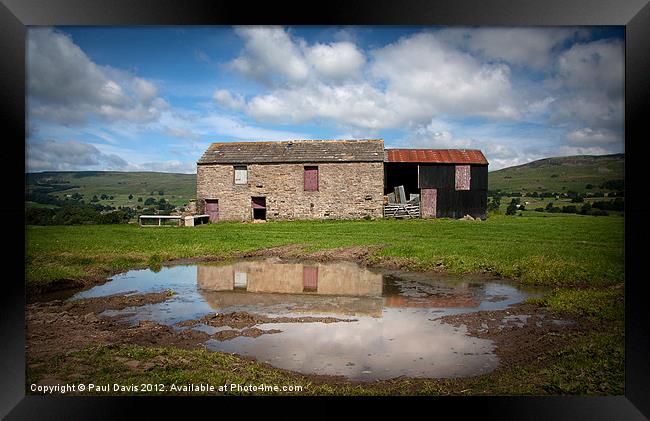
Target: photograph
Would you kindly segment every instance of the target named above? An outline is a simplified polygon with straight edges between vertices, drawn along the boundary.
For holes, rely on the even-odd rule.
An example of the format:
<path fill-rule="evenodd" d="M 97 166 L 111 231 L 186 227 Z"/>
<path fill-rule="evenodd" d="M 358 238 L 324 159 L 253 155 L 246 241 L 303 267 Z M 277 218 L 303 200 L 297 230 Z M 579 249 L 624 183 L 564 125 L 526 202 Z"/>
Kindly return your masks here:
<path fill-rule="evenodd" d="M 63 25 L 25 27 L 25 395 L 30 396 L 487 396 L 622 396 L 626 395 L 625 266 L 626 26 L 298 25 Z"/>

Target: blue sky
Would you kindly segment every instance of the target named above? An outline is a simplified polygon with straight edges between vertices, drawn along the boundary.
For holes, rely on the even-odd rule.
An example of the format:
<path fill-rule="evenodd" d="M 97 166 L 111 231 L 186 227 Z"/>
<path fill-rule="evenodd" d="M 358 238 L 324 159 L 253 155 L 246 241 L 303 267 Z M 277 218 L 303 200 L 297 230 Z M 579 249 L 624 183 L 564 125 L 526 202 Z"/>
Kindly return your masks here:
<path fill-rule="evenodd" d="M 308 27 L 215 27 L 32 27 L 27 32 L 27 170 L 95 170 L 195 172 L 195 162 L 212 141 L 384 138 L 386 147 L 482 149 L 493 170 L 551 156 L 624 152 L 624 27 Z"/>

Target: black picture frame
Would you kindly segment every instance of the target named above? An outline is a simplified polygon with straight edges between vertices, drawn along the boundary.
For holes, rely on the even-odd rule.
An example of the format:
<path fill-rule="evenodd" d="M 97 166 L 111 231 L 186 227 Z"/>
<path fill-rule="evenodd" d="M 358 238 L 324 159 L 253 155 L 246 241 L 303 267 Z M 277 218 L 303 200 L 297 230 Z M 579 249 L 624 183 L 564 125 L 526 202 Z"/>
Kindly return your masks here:
<path fill-rule="evenodd" d="M 330 0 L 322 3 L 235 2 L 200 0 L 171 1 L 167 0 L 0 0 L 0 73 L 1 113 L 4 123 L 5 159 L 1 168 L 7 199 L 1 208 L 7 230 L 13 229 L 15 234 L 7 238 L 11 245 L 5 252 L 8 266 L 2 291 L 0 346 L 4 354 L 0 364 L 0 415 L 12 419 L 107 419 L 133 417 L 133 406 L 144 407 L 149 418 L 162 411 L 167 415 L 201 404 L 214 410 L 215 400 L 202 398 L 102 397 L 25 396 L 25 288 L 18 280 L 24 279 L 24 249 L 13 244 L 25 238 L 24 223 L 25 37 L 27 26 L 84 25 L 221 25 L 244 24 L 323 25 L 475 25 L 479 26 L 620 25 L 625 27 L 626 59 L 625 105 L 626 201 L 625 217 L 626 317 L 626 379 L 624 396 L 596 397 L 572 396 L 516 397 L 433 397 L 397 402 L 393 399 L 352 398 L 346 399 L 320 398 L 318 403 L 299 398 L 266 399 L 238 398 L 239 415 L 248 418 L 252 409 L 258 408 L 271 417 L 273 413 L 292 418 L 305 414 L 278 408 L 307 403 L 309 416 L 339 417 L 340 409 L 328 402 L 364 403 L 364 416 L 386 415 L 390 409 L 409 416 L 415 403 L 439 417 L 441 409 L 455 418 L 473 414 L 490 419 L 643 419 L 650 416 L 650 348 L 649 329 L 644 316 L 648 313 L 644 295 L 646 251 L 643 244 L 649 233 L 650 208 L 644 177 L 635 177 L 647 164 L 642 145 L 646 140 L 644 114 L 650 101 L 650 6 L 647 0 L 512 0 L 450 0 L 439 2 L 413 0 L 389 1 Z"/>

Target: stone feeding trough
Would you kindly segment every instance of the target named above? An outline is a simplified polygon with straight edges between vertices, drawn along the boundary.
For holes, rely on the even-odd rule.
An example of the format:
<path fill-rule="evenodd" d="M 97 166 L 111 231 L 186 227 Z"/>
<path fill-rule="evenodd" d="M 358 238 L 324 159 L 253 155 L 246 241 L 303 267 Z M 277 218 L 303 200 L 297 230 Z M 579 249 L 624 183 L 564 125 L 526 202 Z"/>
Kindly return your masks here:
<path fill-rule="evenodd" d="M 210 222 L 210 214 L 197 214 L 195 201 L 191 200 L 187 208 L 183 213 L 176 215 L 140 215 L 138 218 L 139 227 L 168 226 L 180 226 L 191 227 L 197 225 L 206 224 Z"/>
<path fill-rule="evenodd" d="M 209 215 L 205 214 L 200 215 L 191 215 L 187 216 L 179 215 L 139 215 L 139 227 L 166 226 L 192 226 L 209 223 Z"/>

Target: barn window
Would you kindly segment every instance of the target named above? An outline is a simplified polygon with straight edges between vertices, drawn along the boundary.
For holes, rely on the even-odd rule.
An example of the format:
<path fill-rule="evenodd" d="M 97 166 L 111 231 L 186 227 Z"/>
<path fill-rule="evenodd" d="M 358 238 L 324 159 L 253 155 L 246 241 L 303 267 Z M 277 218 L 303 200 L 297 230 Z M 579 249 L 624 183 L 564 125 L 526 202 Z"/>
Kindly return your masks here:
<path fill-rule="evenodd" d="M 471 176 L 470 165 L 456 165 L 455 170 L 455 190 L 470 190 L 470 180 Z"/>
<path fill-rule="evenodd" d="M 235 166 L 234 169 L 235 172 L 234 181 L 235 184 L 247 184 L 247 167 L 245 166 Z"/>
<path fill-rule="evenodd" d="M 304 166 L 304 191 L 318 191 L 318 166 Z"/>

